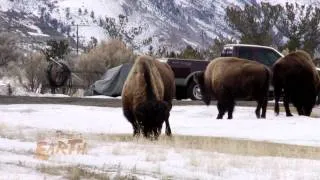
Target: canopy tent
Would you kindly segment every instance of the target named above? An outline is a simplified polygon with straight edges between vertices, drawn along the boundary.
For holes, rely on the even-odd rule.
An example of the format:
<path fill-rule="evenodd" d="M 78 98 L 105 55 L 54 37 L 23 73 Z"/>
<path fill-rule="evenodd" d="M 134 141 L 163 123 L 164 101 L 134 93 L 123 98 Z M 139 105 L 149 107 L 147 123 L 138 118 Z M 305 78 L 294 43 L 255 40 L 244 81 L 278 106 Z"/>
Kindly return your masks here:
<path fill-rule="evenodd" d="M 101 79 L 97 81 L 86 91 L 85 96 L 100 95 L 112 96 L 113 97 L 120 96 L 122 91 L 122 88 L 130 70 L 131 70 L 133 64 L 131 63 L 127 63 L 107 70 L 101 78 Z"/>

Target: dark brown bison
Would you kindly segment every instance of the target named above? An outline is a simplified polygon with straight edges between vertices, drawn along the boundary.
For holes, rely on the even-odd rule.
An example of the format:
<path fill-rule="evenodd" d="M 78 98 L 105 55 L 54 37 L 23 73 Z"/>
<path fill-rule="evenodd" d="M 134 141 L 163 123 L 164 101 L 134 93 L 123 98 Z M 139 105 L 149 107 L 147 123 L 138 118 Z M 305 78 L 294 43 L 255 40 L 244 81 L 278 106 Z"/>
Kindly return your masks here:
<path fill-rule="evenodd" d="M 316 57 L 313 61 L 316 66 L 317 70 L 317 71 L 320 77 L 320 57 L 317 58 Z M 320 87 L 318 92 L 316 104 L 319 105 L 320 103 Z"/>
<path fill-rule="evenodd" d="M 166 125 L 166 135 L 171 136 L 171 130 L 169 122 L 170 111 L 172 107 L 172 101 L 175 90 L 174 75 L 170 66 L 151 57 L 147 56 L 139 56 L 136 60 L 124 84 L 122 95 L 123 114 L 133 126 L 133 136 L 140 135 L 141 131 L 145 137 L 157 139 L 161 132 L 163 121 Z"/>
<path fill-rule="evenodd" d="M 67 87 L 70 88 L 71 88 L 72 84 L 71 75 L 71 71 L 68 66 L 64 63 L 59 61 L 51 60 L 49 64 L 48 65 L 46 72 L 47 77 L 51 91 L 52 94 L 55 94 L 57 88 L 63 87 L 62 89 L 62 93 L 65 94 L 66 92 Z"/>
<path fill-rule="evenodd" d="M 268 99 L 269 82 L 271 78 L 271 72 L 269 68 L 257 62 L 233 57 L 220 57 L 211 61 L 204 72 L 199 72 L 194 76 L 194 80 L 199 84 L 202 95 L 202 98 L 205 104 L 209 105 L 212 97 L 214 96 L 218 102 L 217 106 L 219 113 L 216 119 L 222 119 L 225 112 L 228 112 L 228 119 L 232 119 L 232 115 L 234 108 L 236 98 L 250 98 L 257 101 L 257 107 L 255 111 L 257 118 L 266 118 L 266 110 Z M 261 109 L 262 107 L 262 112 L 260 115 Z"/>
<path fill-rule="evenodd" d="M 275 98 L 275 113 L 279 115 L 279 100 L 283 91 L 283 100 L 286 113 L 286 116 L 292 116 L 289 107 L 290 101 L 295 106 L 297 110 L 299 115 L 303 115 L 310 116 L 311 113 L 316 101 L 316 97 L 319 91 L 320 84 L 319 75 L 316 70 L 316 68 L 310 56 L 307 52 L 300 50 L 293 52 L 284 57 L 279 59 L 273 66 L 273 82 Z"/>

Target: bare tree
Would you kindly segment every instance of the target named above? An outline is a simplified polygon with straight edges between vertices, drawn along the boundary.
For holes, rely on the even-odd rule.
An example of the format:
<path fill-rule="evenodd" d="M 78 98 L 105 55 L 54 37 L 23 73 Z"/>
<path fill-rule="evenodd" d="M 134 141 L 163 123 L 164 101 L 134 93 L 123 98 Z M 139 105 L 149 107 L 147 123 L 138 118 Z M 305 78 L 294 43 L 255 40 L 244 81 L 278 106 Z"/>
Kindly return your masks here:
<path fill-rule="evenodd" d="M 122 14 L 121 13 L 118 17 L 118 19 L 106 17 L 105 20 L 101 19 L 100 20 L 99 24 L 105 29 L 108 36 L 112 39 L 117 39 L 124 42 L 129 44 L 134 48 L 136 49 L 140 47 L 134 42 L 135 37 L 141 34 L 142 32 L 142 28 L 141 26 L 135 27 L 129 27 L 127 26 L 128 22 L 128 17 Z"/>
<path fill-rule="evenodd" d="M 108 42 L 103 42 L 88 52 L 81 55 L 79 60 L 77 63 L 75 68 L 77 73 L 79 73 L 79 77 L 84 80 L 84 86 L 88 87 L 102 76 L 105 71 L 109 68 L 111 68 L 127 62 L 132 62 L 135 57 L 133 53 L 132 49 L 128 48 L 122 41 L 116 40 L 112 40 Z"/>
<path fill-rule="evenodd" d="M 24 71 L 25 75 L 27 81 L 25 85 L 26 89 L 30 90 L 30 91 L 34 92 L 42 86 L 43 86 L 46 81 L 46 71 L 47 65 L 46 58 L 43 54 L 37 53 L 32 53 L 28 55 L 28 58 L 24 67 Z"/>
<path fill-rule="evenodd" d="M 7 66 L 10 61 L 17 61 L 22 58 L 22 54 L 19 50 L 17 43 L 17 36 L 11 33 L 3 32 L 1 33 L 0 34 L 0 66 Z"/>

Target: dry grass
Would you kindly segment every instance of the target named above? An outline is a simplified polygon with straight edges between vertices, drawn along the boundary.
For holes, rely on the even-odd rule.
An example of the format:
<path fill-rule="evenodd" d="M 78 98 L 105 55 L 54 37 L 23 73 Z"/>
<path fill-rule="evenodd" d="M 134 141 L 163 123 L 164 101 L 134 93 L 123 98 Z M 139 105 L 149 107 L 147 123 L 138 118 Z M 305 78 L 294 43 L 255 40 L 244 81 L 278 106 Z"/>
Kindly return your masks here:
<path fill-rule="evenodd" d="M 6 129 L 7 129 L 7 125 L 3 123 L 0 123 L 0 136 L 5 133 Z"/>
<path fill-rule="evenodd" d="M 295 145 L 276 143 L 269 142 L 263 141 L 257 141 L 236 139 L 216 137 L 208 137 L 186 136 L 174 136 L 170 138 L 163 136 L 162 135 L 158 141 L 150 141 L 143 138 L 138 139 L 134 138 L 130 135 L 90 135 L 90 139 L 94 139 L 96 140 L 103 139 L 110 142 L 134 142 L 139 144 L 156 145 L 161 145 L 178 149 L 180 148 L 200 150 L 213 152 L 217 152 L 230 154 L 250 156 L 260 156 L 283 157 L 292 158 L 315 159 L 320 159 L 320 147 L 305 146 L 299 145 Z M 194 162 L 195 166 L 199 162 Z"/>
<path fill-rule="evenodd" d="M 51 175 L 55 175 L 56 176 L 61 175 L 65 176 L 65 178 L 72 180 L 88 179 L 107 180 L 111 179 L 109 174 L 107 173 L 96 172 L 93 170 L 91 170 L 83 166 L 77 165 L 79 166 L 54 166 L 44 165 L 42 164 L 36 167 L 36 168 L 39 172 Z"/>

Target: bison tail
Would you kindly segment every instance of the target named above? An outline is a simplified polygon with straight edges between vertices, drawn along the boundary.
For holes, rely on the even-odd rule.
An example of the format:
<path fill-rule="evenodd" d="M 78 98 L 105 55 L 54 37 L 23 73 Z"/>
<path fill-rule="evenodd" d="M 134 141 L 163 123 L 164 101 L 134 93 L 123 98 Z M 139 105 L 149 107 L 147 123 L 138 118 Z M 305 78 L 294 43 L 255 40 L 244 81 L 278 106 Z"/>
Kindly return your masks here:
<path fill-rule="evenodd" d="M 265 67 L 266 75 L 266 80 L 264 85 L 264 89 L 265 87 L 268 93 L 269 91 L 269 87 L 272 83 L 272 78 L 273 80 L 272 75 L 272 73 L 270 69 L 267 67 Z"/>
<path fill-rule="evenodd" d="M 144 68 L 143 69 L 145 70 L 144 77 L 146 85 L 146 91 L 147 99 L 150 100 L 156 100 L 156 98 L 155 93 L 153 89 L 152 82 L 150 67 L 146 64 L 144 64 Z"/>

